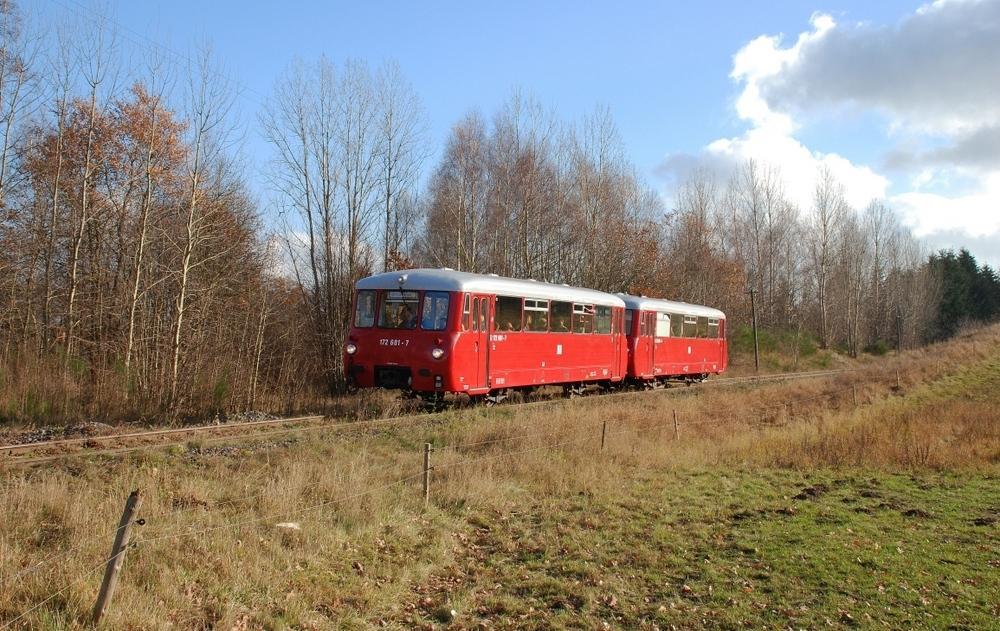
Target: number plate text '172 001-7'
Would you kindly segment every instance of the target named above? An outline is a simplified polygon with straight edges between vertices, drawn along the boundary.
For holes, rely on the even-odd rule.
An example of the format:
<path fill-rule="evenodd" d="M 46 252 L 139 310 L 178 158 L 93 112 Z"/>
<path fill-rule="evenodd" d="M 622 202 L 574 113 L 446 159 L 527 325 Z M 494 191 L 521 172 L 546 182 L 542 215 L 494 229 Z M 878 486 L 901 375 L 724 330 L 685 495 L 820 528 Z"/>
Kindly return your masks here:
<path fill-rule="evenodd" d="M 409 345 L 409 340 L 404 339 L 384 338 L 379 338 L 379 346 L 398 347 L 405 347 Z"/>

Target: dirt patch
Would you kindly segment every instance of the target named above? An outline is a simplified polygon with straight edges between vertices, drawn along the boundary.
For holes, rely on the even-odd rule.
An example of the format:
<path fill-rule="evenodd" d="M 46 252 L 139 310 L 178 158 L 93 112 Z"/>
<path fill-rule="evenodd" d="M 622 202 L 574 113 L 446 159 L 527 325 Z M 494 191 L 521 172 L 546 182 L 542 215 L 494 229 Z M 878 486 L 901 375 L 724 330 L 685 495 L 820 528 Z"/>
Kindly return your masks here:
<path fill-rule="evenodd" d="M 812 499 L 820 496 L 829 491 L 829 488 L 824 483 L 810 486 L 804 488 L 799 494 L 795 495 L 793 499 L 802 500 Z"/>

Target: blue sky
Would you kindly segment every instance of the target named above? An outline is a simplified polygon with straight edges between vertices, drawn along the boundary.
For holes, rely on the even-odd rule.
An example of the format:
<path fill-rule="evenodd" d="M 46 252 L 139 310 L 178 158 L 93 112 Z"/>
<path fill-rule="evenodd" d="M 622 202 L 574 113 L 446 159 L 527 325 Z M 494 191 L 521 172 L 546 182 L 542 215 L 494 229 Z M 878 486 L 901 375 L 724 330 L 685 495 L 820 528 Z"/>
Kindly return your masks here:
<path fill-rule="evenodd" d="M 631 159 L 654 187 L 669 196 L 671 172 L 662 165 L 671 156 L 686 156 L 695 161 L 718 158 L 720 149 L 705 149 L 719 139 L 730 139 L 726 156 L 742 157 L 759 144 L 740 141 L 744 134 L 766 124 L 741 112 L 735 103 L 753 82 L 769 89 L 814 60 L 824 70 L 823 50 L 831 33 L 863 42 L 873 29 L 899 38 L 904 49 L 909 26 L 921 20 L 919 2 L 742 2 L 720 3 L 654 2 L 427 2 L 309 2 L 305 3 L 115 0 L 103 5 L 86 0 L 33 0 L 44 20 L 78 19 L 82 15 L 106 14 L 123 27 L 121 45 L 136 50 L 161 44 L 186 53 L 198 39 L 207 39 L 245 89 L 239 106 L 250 121 L 286 65 L 296 57 L 311 61 L 324 54 L 336 63 L 350 57 L 374 62 L 395 59 L 420 95 L 428 113 L 430 137 L 436 156 L 452 124 L 471 109 L 490 116 L 517 86 L 568 120 L 577 119 L 600 105 L 610 106 Z M 916 193 L 926 196 L 949 190 L 950 182 L 967 181 L 970 174 L 886 166 L 886 155 L 902 143 L 922 150 L 940 140 L 941 127 L 925 128 L 926 118 L 850 91 L 858 83 L 844 80 L 845 90 L 818 105 L 789 98 L 793 129 L 780 131 L 821 161 L 838 157 L 851 163 L 839 172 L 846 180 L 858 176 L 857 200 L 875 192 L 890 197 Z M 732 78 L 735 56 L 764 35 L 774 44 L 749 62 L 754 68 L 741 78 Z M 802 33 L 818 35 L 778 73 L 762 72 L 769 58 L 786 54 Z M 911 210 L 936 198 L 899 197 L 899 204 L 918 229 L 921 210 Z M 251 125 L 246 140 L 251 157 L 260 162 L 268 150 Z M 950 0 L 935 8 L 946 26 L 958 1 Z M 802 162 L 790 154 L 772 152 L 772 159 Z M 828 16 L 834 28 L 813 19 L 818 13 Z M 777 99 L 765 96 L 769 109 L 778 111 Z M 969 232 L 989 237 L 985 228 Z"/>

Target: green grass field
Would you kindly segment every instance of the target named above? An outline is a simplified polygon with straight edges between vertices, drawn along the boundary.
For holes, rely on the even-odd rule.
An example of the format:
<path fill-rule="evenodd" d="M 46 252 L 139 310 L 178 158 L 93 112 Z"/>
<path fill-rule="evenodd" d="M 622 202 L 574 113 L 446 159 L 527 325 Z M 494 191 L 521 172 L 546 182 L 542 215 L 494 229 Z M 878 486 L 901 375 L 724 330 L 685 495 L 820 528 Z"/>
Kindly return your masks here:
<path fill-rule="evenodd" d="M 882 626 L 888 628 L 990 628 L 1000 613 L 1000 556 L 998 479 L 992 475 L 957 475 L 946 473 L 889 474 L 876 471 L 723 470 L 638 473 L 602 494 L 578 493 L 552 498 L 524 498 L 523 509 L 504 513 L 478 511 L 464 517 L 465 527 L 448 567 L 435 573 L 399 620 L 403 625 L 440 621 L 443 610 L 457 610 L 459 627 L 524 628 L 628 627 L 633 628 Z"/>

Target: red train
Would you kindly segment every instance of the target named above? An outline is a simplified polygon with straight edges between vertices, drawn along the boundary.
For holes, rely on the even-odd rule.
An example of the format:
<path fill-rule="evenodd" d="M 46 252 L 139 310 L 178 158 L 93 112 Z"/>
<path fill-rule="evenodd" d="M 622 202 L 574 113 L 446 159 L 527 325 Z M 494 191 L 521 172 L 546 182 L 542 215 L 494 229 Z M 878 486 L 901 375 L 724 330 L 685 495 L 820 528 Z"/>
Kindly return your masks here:
<path fill-rule="evenodd" d="M 561 385 L 567 394 L 580 393 L 590 383 L 609 389 L 627 382 L 650 385 L 670 379 L 700 379 L 726 369 L 725 316 L 719 311 L 705 307 L 604 292 L 570 286 L 439 269 L 416 269 L 374 275 L 357 282 L 352 325 L 344 349 L 345 376 L 352 387 L 400 389 L 431 402 L 441 402 L 446 393 L 463 393 L 472 398 L 499 401 L 511 390 L 530 391 L 545 385 Z"/>

